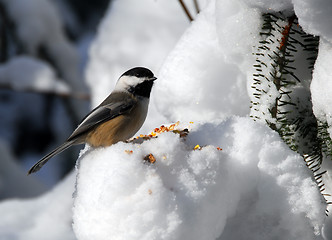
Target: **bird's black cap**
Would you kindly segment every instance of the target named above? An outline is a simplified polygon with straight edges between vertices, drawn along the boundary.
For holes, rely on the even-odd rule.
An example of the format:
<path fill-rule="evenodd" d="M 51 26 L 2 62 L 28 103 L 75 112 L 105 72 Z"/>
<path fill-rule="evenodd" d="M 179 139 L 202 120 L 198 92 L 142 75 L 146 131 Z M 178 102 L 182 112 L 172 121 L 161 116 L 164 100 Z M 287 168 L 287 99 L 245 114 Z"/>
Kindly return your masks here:
<path fill-rule="evenodd" d="M 122 76 L 134 76 L 140 78 L 144 77 L 149 78 L 153 78 L 154 76 L 154 75 L 149 69 L 142 67 L 137 67 L 133 68 L 129 70 L 122 74 Z"/>

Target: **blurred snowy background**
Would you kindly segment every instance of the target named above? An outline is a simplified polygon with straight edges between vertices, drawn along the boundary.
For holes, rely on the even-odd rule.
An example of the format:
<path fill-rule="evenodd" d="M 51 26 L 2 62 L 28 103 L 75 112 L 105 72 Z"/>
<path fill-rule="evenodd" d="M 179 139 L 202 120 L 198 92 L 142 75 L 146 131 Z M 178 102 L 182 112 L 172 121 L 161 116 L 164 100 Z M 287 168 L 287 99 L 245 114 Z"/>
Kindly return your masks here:
<path fill-rule="evenodd" d="M 262 13 L 294 12 L 305 32 L 320 36 L 318 59 L 315 64 L 311 85 L 307 86 L 310 92 L 315 116 L 331 125 L 331 116 L 332 38 L 332 3 L 328 0 L 202 0 L 198 1 L 200 14 L 192 0 L 184 1 L 194 21 L 190 22 L 179 1 L 159 0 L 66 0 L 0 0 L 0 240 L 117 239 L 292 239 L 332 239 L 332 219 L 325 214 L 326 204 L 313 176 L 300 155 L 290 150 L 277 133 L 264 124 L 249 117 L 252 97 L 252 77 L 255 60 L 253 53 L 259 42 L 262 23 Z M 26 172 L 32 164 L 66 139 L 82 117 L 109 94 L 121 74 L 133 66 L 144 66 L 150 68 L 158 78 L 152 92 L 148 118 L 138 134 L 149 134 L 155 127 L 180 121 L 179 128 L 189 128 L 190 132 L 185 142 L 174 133 L 166 133 L 142 144 L 120 143 L 105 149 L 91 149 L 87 147 L 80 153 L 78 170 L 73 170 L 82 146 L 71 149 L 54 158 L 37 174 L 26 177 Z M 332 193 L 331 175 L 332 163 L 324 160 L 323 167 L 326 193 Z M 142 158 L 152 152 L 157 161 L 154 165 L 142 164 Z M 202 150 L 194 150 L 195 145 L 200 145 Z"/>

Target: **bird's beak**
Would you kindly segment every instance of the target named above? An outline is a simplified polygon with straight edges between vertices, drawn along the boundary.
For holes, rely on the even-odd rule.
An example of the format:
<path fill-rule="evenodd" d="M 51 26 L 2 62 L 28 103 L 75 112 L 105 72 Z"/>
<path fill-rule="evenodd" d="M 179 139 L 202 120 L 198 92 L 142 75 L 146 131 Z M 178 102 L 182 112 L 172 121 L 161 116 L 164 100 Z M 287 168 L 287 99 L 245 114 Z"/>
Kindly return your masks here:
<path fill-rule="evenodd" d="M 148 80 L 152 81 L 155 81 L 157 78 L 158 77 L 153 77 Z"/>

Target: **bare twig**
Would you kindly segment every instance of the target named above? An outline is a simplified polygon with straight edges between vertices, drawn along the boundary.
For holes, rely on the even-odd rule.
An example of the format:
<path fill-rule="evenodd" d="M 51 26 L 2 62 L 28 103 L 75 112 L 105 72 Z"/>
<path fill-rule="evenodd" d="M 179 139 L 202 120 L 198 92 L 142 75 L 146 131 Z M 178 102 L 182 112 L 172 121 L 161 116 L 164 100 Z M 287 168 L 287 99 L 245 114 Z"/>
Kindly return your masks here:
<path fill-rule="evenodd" d="M 8 21 L 7 18 L 7 14 L 2 3 L 0 3 L 0 15 L 1 19 L 0 28 L 0 61 L 1 63 L 6 62 L 8 58 L 7 53 L 8 55 L 8 48 L 6 32 L 7 28 Z"/>
<path fill-rule="evenodd" d="M 80 100 L 89 101 L 90 100 L 90 96 L 88 94 L 82 93 L 74 93 L 56 92 L 48 90 L 39 90 L 31 88 L 18 89 L 14 87 L 9 84 L 6 84 L 0 83 L 0 89 L 4 89 L 17 92 L 23 92 L 40 94 L 47 95 L 51 95 L 56 96 L 61 98 L 70 99 L 76 99 Z"/>
<path fill-rule="evenodd" d="M 197 0 L 192 0 L 194 1 L 194 5 L 196 10 L 197 15 L 200 11 L 199 5 Z"/>
<path fill-rule="evenodd" d="M 190 21 L 193 21 L 193 19 L 188 9 L 184 3 L 183 0 L 179 0 L 180 3 L 187 16 Z"/>

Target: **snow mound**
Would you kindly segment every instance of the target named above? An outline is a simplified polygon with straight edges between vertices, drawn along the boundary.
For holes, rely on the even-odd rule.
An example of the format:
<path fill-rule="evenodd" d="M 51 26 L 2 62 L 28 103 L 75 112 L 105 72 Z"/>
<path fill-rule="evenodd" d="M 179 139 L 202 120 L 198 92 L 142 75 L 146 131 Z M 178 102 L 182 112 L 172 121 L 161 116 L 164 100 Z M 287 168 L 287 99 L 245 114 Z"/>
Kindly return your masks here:
<path fill-rule="evenodd" d="M 234 63 L 230 62 L 226 57 L 225 52 L 231 52 L 231 50 L 226 50 L 228 46 L 220 44 L 218 37 L 217 31 L 215 11 L 215 4 L 213 1 L 204 9 L 190 27 L 186 31 L 165 61 L 163 67 L 161 68 L 155 88 L 152 93 L 152 98 L 157 104 L 158 111 L 164 115 L 170 121 L 207 121 L 233 115 L 246 116 L 249 112 L 249 105 L 250 101 L 247 93 L 246 72 L 242 72 L 239 66 L 238 62 Z M 238 50 L 232 48 L 233 52 Z M 253 58 L 250 56 L 249 61 Z M 242 45 L 248 45 L 248 43 Z"/>
<path fill-rule="evenodd" d="M 185 139 L 171 132 L 161 134 L 158 138 L 146 141 L 141 144 L 119 143 L 110 147 L 92 150 L 87 147 L 79 159 L 76 195 L 73 212 L 74 232 L 79 240 L 90 239 L 125 239 L 215 239 L 220 236 L 224 239 L 322 239 L 317 235 L 323 224 L 325 205 L 315 183 L 311 179 L 311 174 L 300 157 L 288 149 L 275 133 L 265 127 L 246 118 L 233 118 L 218 123 L 196 125 Z M 157 161 L 153 164 L 144 162 L 143 158 L 151 152 Z M 244 221 L 233 221 L 242 217 Z M 193 149 L 199 144 L 201 148 Z M 237 231 L 233 231 L 236 226 Z"/>

